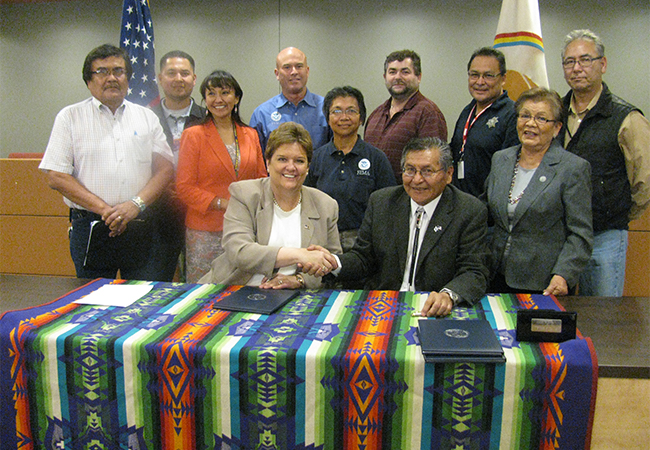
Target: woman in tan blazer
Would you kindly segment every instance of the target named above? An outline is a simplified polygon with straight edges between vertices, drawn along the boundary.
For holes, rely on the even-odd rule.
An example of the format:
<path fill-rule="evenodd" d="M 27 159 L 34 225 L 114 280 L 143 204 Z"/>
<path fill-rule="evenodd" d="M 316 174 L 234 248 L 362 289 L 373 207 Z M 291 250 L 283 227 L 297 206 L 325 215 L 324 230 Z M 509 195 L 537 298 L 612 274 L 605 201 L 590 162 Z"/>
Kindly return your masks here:
<path fill-rule="evenodd" d="M 313 151 L 309 133 L 300 125 L 288 121 L 270 134 L 265 154 L 270 178 L 237 182 L 230 186 L 230 201 L 225 216 L 222 242 L 225 253 L 213 261 L 211 271 L 199 281 L 203 283 L 256 285 L 265 288 L 315 288 L 320 286 L 322 277 L 335 267 L 335 261 L 329 253 L 318 250 L 306 250 L 311 245 L 319 245 L 334 253 L 341 253 L 337 224 L 338 218 L 338 207 L 336 201 L 319 190 L 303 186 Z M 300 273 L 302 266 L 311 268 L 308 274 Z"/>

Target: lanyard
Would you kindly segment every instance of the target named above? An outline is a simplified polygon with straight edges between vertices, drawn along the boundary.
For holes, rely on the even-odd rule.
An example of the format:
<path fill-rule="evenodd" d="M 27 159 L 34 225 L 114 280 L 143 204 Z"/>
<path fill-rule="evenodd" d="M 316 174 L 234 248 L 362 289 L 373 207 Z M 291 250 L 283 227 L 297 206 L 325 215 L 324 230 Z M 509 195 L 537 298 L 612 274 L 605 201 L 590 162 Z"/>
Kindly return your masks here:
<path fill-rule="evenodd" d="M 472 116 L 476 108 L 476 103 L 470 112 L 467 119 L 463 132 L 463 141 L 462 146 L 460 151 L 460 155 L 459 159 L 463 161 L 464 154 L 464 150 L 467 139 L 468 131 L 473 125 L 476 120 L 494 103 L 492 102 L 472 119 Z"/>

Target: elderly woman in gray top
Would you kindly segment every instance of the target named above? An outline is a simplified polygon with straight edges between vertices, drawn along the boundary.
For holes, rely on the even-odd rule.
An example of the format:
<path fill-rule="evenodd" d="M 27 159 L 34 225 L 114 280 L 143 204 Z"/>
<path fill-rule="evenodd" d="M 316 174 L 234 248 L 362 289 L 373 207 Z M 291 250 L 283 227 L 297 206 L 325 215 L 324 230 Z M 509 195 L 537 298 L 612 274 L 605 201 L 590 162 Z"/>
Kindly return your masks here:
<path fill-rule="evenodd" d="M 517 130 L 521 144 L 495 153 L 492 159 L 492 168 L 486 183 L 488 208 L 494 224 L 491 249 L 492 259 L 492 280 L 490 291 L 495 293 L 512 292 L 543 293 L 547 295 L 566 295 L 576 286 L 580 272 L 584 269 L 590 257 L 593 243 L 591 200 L 590 166 L 586 161 L 565 150 L 554 139 L 560 131 L 562 120 L 562 103 L 557 93 L 544 88 L 535 88 L 523 93 L 516 102 Z"/>

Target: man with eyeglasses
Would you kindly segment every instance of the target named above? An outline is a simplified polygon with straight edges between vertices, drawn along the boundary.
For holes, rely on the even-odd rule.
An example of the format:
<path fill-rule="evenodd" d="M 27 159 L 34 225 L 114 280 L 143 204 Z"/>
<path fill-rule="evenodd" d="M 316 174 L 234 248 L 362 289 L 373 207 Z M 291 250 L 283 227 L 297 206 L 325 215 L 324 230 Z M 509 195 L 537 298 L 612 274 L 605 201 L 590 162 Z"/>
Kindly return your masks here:
<path fill-rule="evenodd" d="M 422 77 L 421 60 L 418 54 L 411 50 L 402 50 L 393 52 L 386 57 L 384 64 L 384 79 L 390 98 L 371 113 L 365 126 L 364 137 L 365 141 L 386 153 L 393 169 L 396 179 L 399 180 L 401 175 L 400 158 L 403 149 L 410 139 L 421 137 L 437 137 L 445 141 L 447 140 L 447 124 L 443 114 L 436 104 L 421 93 L 419 88 Z"/>
<path fill-rule="evenodd" d="M 497 151 L 519 144 L 516 128 L 516 116 L 513 102 L 503 88 L 506 80 L 506 60 L 502 52 L 490 47 L 484 47 L 474 51 L 467 65 L 469 92 L 473 99 L 463 110 L 458 118 L 450 145 L 454 156 L 455 169 L 452 183 L 463 191 L 478 197 L 484 192 L 485 181 L 490 171 L 492 155 Z"/>
<path fill-rule="evenodd" d="M 486 234 L 487 230 L 487 208 L 481 201 L 451 185 L 453 170 L 452 152 L 448 144 L 437 138 L 418 138 L 410 141 L 404 149 L 401 160 L 403 185 L 381 189 L 372 194 L 354 247 L 338 257 L 338 267 L 331 273 L 342 283 L 366 278 L 365 288 L 379 290 L 430 291 L 428 297 L 418 314 L 425 316 L 444 316 L 450 313 L 453 307 L 461 302 L 473 304 L 485 294 L 488 279 Z"/>
<path fill-rule="evenodd" d="M 566 36 L 562 55 L 562 63 L 565 80 L 571 89 L 563 100 L 568 113 L 559 136 L 565 148 L 590 162 L 592 173 L 592 196 L 594 247 L 591 260 L 579 280 L 579 294 L 587 296 L 622 296 L 624 287 L 628 226 L 629 221 L 640 217 L 650 202 L 650 124 L 639 109 L 611 93 L 602 78 L 607 68 L 607 60 L 604 54 L 604 46 L 600 38 L 590 30 L 574 30 Z"/>
<path fill-rule="evenodd" d="M 83 78 L 91 94 L 91 98 L 64 108 L 56 117 L 48 145 L 39 168 L 46 172 L 49 186 L 63 194 L 65 203 L 70 207 L 70 251 L 79 278 L 116 278 L 118 271 L 124 279 L 147 279 L 146 265 L 150 256 L 151 234 L 148 206 L 154 202 L 173 177 L 172 153 L 157 117 L 151 110 L 125 100 L 132 69 L 126 50 L 106 44 L 92 50 L 84 61 Z"/>

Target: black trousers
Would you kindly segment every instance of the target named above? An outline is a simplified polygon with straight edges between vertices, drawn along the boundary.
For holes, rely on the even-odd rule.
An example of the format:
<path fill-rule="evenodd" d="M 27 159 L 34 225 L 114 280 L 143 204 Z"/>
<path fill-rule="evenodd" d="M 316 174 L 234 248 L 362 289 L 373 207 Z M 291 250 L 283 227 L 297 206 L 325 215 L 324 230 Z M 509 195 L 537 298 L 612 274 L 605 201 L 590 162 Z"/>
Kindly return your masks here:
<path fill-rule="evenodd" d="M 70 233 L 70 250 L 78 278 L 115 278 L 119 269 L 121 277 L 126 279 L 143 280 L 148 279 L 147 265 L 151 252 L 151 224 L 146 212 L 140 214 L 138 218 L 128 223 L 126 230 L 121 236 L 109 237 L 110 230 L 104 223 L 99 215 L 86 210 L 70 209 L 71 228 Z"/>

